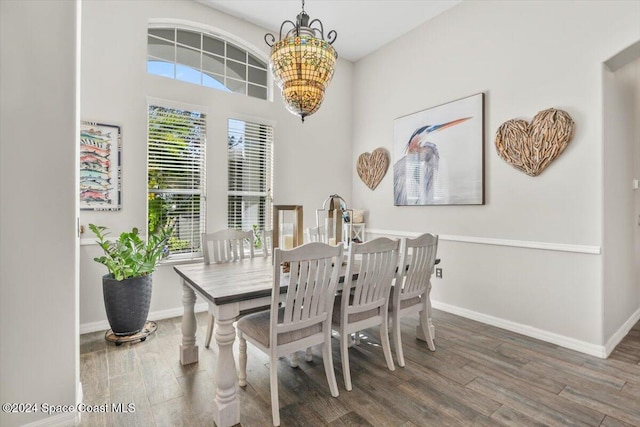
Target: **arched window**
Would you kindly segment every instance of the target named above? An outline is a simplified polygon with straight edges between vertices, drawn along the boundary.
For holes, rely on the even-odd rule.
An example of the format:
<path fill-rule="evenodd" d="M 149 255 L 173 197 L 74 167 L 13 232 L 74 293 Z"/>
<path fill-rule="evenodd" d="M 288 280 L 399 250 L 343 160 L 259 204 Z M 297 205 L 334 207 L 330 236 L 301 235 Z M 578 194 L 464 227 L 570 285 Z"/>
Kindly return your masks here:
<path fill-rule="evenodd" d="M 225 91 L 237 93 L 261 99 L 268 99 L 268 78 L 266 62 L 247 50 L 221 37 L 198 31 L 171 27 L 154 27 L 148 30 L 147 72 L 153 74 Z"/>

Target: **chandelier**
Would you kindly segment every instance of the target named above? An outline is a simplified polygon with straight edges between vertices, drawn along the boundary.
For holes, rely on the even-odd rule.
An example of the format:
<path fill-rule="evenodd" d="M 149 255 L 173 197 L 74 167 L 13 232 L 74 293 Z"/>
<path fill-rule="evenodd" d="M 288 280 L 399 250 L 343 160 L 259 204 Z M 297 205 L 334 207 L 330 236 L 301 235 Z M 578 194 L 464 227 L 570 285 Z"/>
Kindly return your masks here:
<path fill-rule="evenodd" d="M 322 22 L 318 19 L 311 20 L 308 14 L 304 10 L 304 0 L 302 0 L 302 11 L 297 15 L 295 23 L 287 19 L 281 24 L 279 38 L 277 43 L 273 34 L 267 33 L 264 38 L 266 43 L 271 47 L 270 62 L 270 68 L 276 83 L 281 90 L 287 110 L 296 115 L 300 116 L 303 123 L 306 116 L 310 115 L 318 110 L 323 100 L 325 91 L 334 73 L 335 63 L 338 55 L 332 45 L 338 36 L 335 30 L 330 30 L 325 41 Z M 293 27 L 283 35 L 286 25 Z"/>

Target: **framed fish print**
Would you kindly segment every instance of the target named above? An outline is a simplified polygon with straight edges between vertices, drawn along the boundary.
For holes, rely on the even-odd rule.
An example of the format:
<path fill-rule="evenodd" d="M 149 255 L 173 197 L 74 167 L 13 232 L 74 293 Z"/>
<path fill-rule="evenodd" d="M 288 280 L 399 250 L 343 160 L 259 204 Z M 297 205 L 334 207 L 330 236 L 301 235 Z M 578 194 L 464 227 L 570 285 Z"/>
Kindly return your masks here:
<path fill-rule="evenodd" d="M 394 168 L 394 204 L 398 206 L 421 205 L 484 205 L 484 94 L 481 93 L 398 118 L 394 122 L 394 144 L 393 148 Z"/>
<path fill-rule="evenodd" d="M 80 209 L 87 210 L 120 210 L 121 206 L 121 131 L 119 126 L 83 121 L 80 127 Z"/>

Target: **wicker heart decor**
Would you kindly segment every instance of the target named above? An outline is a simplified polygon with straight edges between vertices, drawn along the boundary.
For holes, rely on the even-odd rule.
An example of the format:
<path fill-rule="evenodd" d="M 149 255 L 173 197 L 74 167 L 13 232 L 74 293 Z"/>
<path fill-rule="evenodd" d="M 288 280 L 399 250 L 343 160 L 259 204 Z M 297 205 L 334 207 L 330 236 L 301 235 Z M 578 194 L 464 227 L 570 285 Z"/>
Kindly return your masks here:
<path fill-rule="evenodd" d="M 499 156 L 514 167 L 531 176 L 537 176 L 553 161 L 563 152 L 568 145 L 573 135 L 575 123 L 566 111 L 555 109 L 547 109 L 536 114 L 531 124 L 524 120 L 513 119 L 507 121 L 500 126 L 496 132 L 495 145 Z"/>
<path fill-rule="evenodd" d="M 383 148 L 377 148 L 371 153 L 366 152 L 361 154 L 358 158 L 357 163 L 357 170 L 358 174 L 364 183 L 372 190 L 376 188 L 386 174 L 389 164 L 389 157 L 386 150 Z"/>

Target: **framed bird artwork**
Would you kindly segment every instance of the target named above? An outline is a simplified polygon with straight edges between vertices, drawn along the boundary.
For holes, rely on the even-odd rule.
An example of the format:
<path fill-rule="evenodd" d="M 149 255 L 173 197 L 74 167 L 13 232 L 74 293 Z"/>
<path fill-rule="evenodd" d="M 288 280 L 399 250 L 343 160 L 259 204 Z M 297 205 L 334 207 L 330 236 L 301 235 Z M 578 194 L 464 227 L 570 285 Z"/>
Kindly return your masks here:
<path fill-rule="evenodd" d="M 395 119 L 394 124 L 393 168 L 394 182 L 394 202 L 395 206 L 428 205 L 484 205 L 484 93 L 474 95 Z"/>

